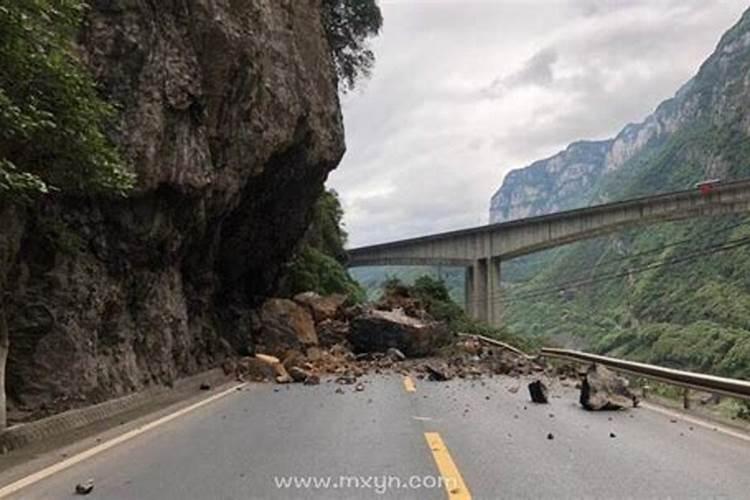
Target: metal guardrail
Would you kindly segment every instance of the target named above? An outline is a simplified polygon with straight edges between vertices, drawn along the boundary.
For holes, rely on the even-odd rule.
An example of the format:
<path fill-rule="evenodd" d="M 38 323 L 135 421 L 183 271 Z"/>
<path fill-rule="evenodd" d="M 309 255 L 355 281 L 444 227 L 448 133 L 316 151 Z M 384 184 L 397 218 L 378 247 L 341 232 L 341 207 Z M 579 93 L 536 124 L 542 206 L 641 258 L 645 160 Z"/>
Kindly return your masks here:
<path fill-rule="evenodd" d="M 614 370 L 636 376 L 655 380 L 661 382 L 696 390 L 720 394 L 741 399 L 750 400 L 750 381 L 727 378 L 685 371 L 597 355 L 572 350 L 552 348 L 543 348 L 541 352 L 542 356 L 546 357 L 563 359 L 587 363 L 598 363 Z"/>
<path fill-rule="evenodd" d="M 536 356 L 531 356 L 517 348 L 511 345 L 493 338 L 487 337 L 482 335 L 474 334 L 458 333 L 458 336 L 464 338 L 474 338 L 482 341 L 491 345 L 497 346 L 512 352 L 518 355 L 527 359 L 536 359 Z"/>

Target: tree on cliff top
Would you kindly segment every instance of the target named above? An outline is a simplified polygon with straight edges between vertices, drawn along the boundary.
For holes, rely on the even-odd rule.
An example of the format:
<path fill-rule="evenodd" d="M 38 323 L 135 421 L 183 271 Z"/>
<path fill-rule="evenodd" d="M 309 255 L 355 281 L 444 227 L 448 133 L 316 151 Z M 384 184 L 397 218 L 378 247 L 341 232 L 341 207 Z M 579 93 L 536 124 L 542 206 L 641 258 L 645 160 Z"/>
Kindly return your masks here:
<path fill-rule="evenodd" d="M 91 193 L 124 192 L 133 186 L 134 178 L 126 169 L 114 145 L 105 135 L 103 130 L 114 110 L 98 96 L 94 82 L 76 55 L 73 42 L 84 13 L 84 3 L 79 0 L 18 0 L 0 5 L 0 200 L 16 199 L 53 190 Z"/>
<path fill-rule="evenodd" d="M 369 76 L 375 60 L 374 54 L 367 45 L 367 40 L 378 34 L 382 26 L 383 20 L 380 9 L 375 0 L 323 0 L 323 22 L 335 64 L 340 88 L 345 92 L 354 88 L 356 81 L 361 77 Z"/>
<path fill-rule="evenodd" d="M 135 177 L 127 171 L 114 145 L 106 136 L 103 130 L 114 110 L 98 96 L 93 79 L 79 60 L 74 49 L 74 40 L 84 13 L 84 3 L 79 0 L 15 0 L 0 4 L 0 211 L 17 203 L 31 201 L 34 196 L 56 190 L 78 193 L 123 193 L 132 187 Z M 5 369 L 9 345 L 9 336 L 3 304 L 5 277 L 4 262 L 0 262 L 0 430 L 6 426 Z M 0 258 L 8 254 L 8 239 L 0 237 Z"/>

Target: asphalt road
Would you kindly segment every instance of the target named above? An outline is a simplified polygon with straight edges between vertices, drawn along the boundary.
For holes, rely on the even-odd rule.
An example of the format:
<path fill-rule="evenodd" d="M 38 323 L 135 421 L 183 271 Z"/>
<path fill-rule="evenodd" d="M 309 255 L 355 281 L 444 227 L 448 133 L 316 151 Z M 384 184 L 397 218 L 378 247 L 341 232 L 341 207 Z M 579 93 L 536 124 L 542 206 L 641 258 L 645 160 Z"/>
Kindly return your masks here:
<path fill-rule="evenodd" d="M 127 499 L 384 498 L 449 498 L 457 498 L 544 498 L 747 498 L 750 494 L 750 442 L 646 409 L 609 413 L 587 413 L 577 406 L 573 390 L 556 387 L 550 405 L 529 404 L 524 386 L 514 394 L 507 389 L 519 382 L 497 377 L 480 382 L 456 381 L 444 383 L 416 381 L 416 392 L 407 392 L 401 376 L 378 376 L 367 379 L 364 391 L 325 382 L 319 386 L 251 385 L 42 480 L 18 492 L 15 499 L 48 499 L 85 498 L 72 494 L 76 483 L 93 478 L 96 485 L 89 499 Z M 451 482 L 447 490 L 441 483 L 454 465 L 466 488 Z M 425 434 L 441 439 L 447 450 L 428 444 Z M 297 485 L 280 483 L 296 476 Z"/>

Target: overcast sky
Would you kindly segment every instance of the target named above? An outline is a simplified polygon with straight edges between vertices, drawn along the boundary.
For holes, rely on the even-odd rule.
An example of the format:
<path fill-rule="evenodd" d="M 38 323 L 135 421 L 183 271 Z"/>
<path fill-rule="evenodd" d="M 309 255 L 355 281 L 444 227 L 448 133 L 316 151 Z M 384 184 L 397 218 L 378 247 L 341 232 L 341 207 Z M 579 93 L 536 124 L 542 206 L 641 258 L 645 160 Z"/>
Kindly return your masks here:
<path fill-rule="evenodd" d="M 626 123 L 640 121 L 662 100 L 669 97 L 696 72 L 702 61 L 712 52 L 721 34 L 733 24 L 747 6 L 747 0 L 381 0 L 385 28 L 372 44 L 377 60 L 372 78 L 343 100 L 348 152 L 327 183 L 341 194 L 346 212 L 345 220 L 352 247 L 487 223 L 489 200 L 508 171 L 555 153 L 574 140 L 613 137 Z"/>

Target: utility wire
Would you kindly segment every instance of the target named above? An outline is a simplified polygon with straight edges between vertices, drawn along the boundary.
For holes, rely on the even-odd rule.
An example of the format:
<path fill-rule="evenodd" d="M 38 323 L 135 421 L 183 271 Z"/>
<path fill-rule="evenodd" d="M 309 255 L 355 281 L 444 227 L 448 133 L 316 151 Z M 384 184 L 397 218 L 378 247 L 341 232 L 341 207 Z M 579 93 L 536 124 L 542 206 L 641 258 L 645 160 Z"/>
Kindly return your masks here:
<path fill-rule="evenodd" d="M 568 288 L 572 288 L 640 273 L 661 267 L 692 261 L 704 256 L 726 251 L 750 245 L 750 237 L 744 237 L 715 245 L 708 246 L 686 255 L 665 261 L 657 261 L 635 268 L 602 275 L 587 279 L 579 279 L 556 283 L 550 286 L 521 291 L 509 298 L 502 290 L 489 295 L 489 298 L 496 302 L 509 303 L 545 295 L 557 293 Z M 483 302 L 482 299 L 477 298 L 470 302 Z"/>
<path fill-rule="evenodd" d="M 641 267 L 598 276 L 587 280 L 574 280 L 557 284 L 549 288 L 523 292 L 515 296 L 502 299 L 502 303 L 510 303 L 564 291 L 568 288 L 572 288 L 642 273 L 658 268 L 692 261 L 705 256 L 736 249 L 750 245 L 750 237 L 746 237 L 719 245 L 708 247 L 700 251 L 696 252 L 680 257 L 661 262 L 654 262 Z"/>
<path fill-rule="evenodd" d="M 602 263 L 598 263 L 597 267 L 607 266 L 626 260 L 630 260 L 645 255 L 647 255 L 663 251 L 665 249 L 689 243 L 695 240 L 694 238 L 688 238 L 657 246 L 657 247 L 632 254 L 624 255 L 609 259 Z M 750 219 L 747 219 L 732 225 L 703 233 L 703 236 L 710 236 L 723 233 L 737 228 L 743 226 L 750 224 Z"/>

